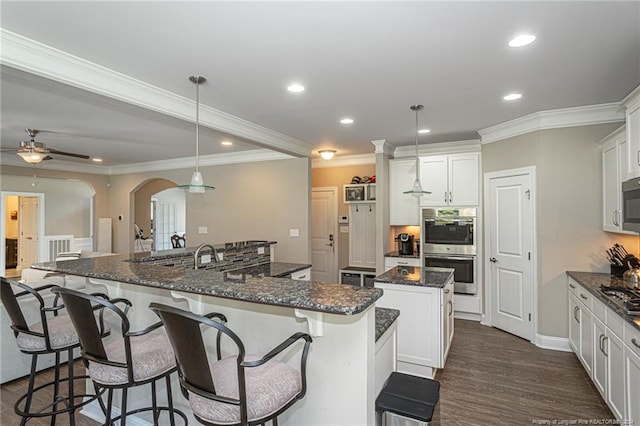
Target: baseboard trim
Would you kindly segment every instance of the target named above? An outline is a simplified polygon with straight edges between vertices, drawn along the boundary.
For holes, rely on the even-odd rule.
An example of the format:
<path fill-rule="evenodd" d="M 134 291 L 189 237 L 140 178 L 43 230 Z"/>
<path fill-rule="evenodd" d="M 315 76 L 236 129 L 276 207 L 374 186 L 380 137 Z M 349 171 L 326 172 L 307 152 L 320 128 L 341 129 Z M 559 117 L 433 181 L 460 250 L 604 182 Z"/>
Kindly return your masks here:
<path fill-rule="evenodd" d="M 470 320 L 478 322 L 481 322 L 482 318 L 482 315 L 477 313 L 473 313 L 465 312 L 454 311 L 454 318 L 457 319 Z"/>
<path fill-rule="evenodd" d="M 554 350 L 558 351 L 569 352 L 573 352 L 570 346 L 568 338 L 540 335 L 542 334 L 536 334 L 535 345 L 541 348 Z"/>

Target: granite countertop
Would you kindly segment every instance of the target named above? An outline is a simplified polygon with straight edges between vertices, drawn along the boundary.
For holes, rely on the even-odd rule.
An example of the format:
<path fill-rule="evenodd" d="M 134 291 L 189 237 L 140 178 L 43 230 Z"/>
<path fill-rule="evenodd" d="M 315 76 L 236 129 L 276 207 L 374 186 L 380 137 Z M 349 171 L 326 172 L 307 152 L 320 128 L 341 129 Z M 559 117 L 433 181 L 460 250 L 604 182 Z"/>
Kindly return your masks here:
<path fill-rule="evenodd" d="M 411 255 L 402 255 L 397 251 L 393 251 L 385 253 L 384 257 L 392 257 L 411 258 L 418 258 L 420 257 L 419 252 L 415 252 Z"/>
<path fill-rule="evenodd" d="M 169 290 L 199 294 L 257 303 L 289 307 L 336 314 L 349 315 L 359 314 L 375 303 L 382 295 L 382 290 L 378 289 L 349 286 L 336 283 L 316 283 L 285 278 L 277 278 L 253 271 L 248 268 L 225 272 L 220 272 L 204 269 L 197 270 L 181 267 L 171 267 L 139 262 L 130 262 L 135 254 L 119 255 L 34 264 L 31 268 L 74 275 L 146 286 Z M 309 265 L 280 263 L 274 262 L 269 265 L 269 271 L 277 271 L 279 276 L 285 275 L 309 267 Z"/>
<path fill-rule="evenodd" d="M 376 323 L 375 336 L 375 341 L 377 342 L 381 336 L 382 336 L 398 317 L 400 315 L 400 311 L 396 309 L 383 308 L 375 307 L 375 319 Z"/>
<path fill-rule="evenodd" d="M 397 266 L 380 275 L 375 278 L 375 282 L 428 287 L 443 288 L 453 276 L 454 270 L 449 268 L 429 267 L 424 268 L 409 266 Z"/>
<path fill-rule="evenodd" d="M 614 303 L 605 295 L 598 290 L 601 286 L 608 287 L 626 287 L 625 282 L 619 277 L 612 276 L 608 273 L 579 272 L 573 271 L 566 271 L 567 275 L 575 280 L 592 294 L 620 316 L 627 322 L 633 325 L 638 330 L 640 330 L 640 316 L 633 316 L 626 313 L 617 305 Z"/>
<path fill-rule="evenodd" d="M 234 270 L 225 271 L 231 273 L 241 273 L 254 276 L 255 277 L 275 277 L 277 278 L 288 277 L 293 273 L 310 268 L 311 264 L 283 263 L 285 262 L 271 262 L 263 264 L 239 268 Z"/>

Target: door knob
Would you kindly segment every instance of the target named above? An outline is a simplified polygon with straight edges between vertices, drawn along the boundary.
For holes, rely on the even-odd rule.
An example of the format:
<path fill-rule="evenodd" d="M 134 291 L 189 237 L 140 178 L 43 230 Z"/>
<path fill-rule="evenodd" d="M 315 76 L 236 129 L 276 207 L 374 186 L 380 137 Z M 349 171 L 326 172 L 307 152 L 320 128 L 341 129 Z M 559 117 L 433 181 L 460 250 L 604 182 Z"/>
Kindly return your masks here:
<path fill-rule="evenodd" d="M 496 263 L 497 261 L 498 260 L 494 257 L 491 257 L 489 260 L 491 261 L 489 262 Z"/>

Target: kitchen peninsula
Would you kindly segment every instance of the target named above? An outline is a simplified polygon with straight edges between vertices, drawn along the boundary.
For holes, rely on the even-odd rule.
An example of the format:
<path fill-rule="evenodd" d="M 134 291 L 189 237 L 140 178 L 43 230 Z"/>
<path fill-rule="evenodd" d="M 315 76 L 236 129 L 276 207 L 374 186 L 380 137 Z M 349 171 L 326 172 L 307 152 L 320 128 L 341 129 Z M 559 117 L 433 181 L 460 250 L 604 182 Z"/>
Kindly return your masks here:
<path fill-rule="evenodd" d="M 216 262 L 207 264 L 207 269 L 195 269 L 180 262 L 193 256 L 193 248 L 154 253 L 109 256 L 36 264 L 32 268 L 87 278 L 90 291 L 105 291 L 112 297 L 123 297 L 132 301 L 134 306 L 129 316 L 133 329 L 141 328 L 158 320 L 147 307 L 151 301 L 173 305 L 199 313 L 222 312 L 228 319 L 228 325 L 243 339 L 248 353 L 264 354 L 294 332 L 309 332 L 314 339 L 307 364 L 308 389 L 305 398 L 281 416 L 280 423 L 314 425 L 341 424 L 366 425 L 375 423 L 374 404 L 376 393 L 376 316 L 375 303 L 382 295 L 383 290 L 328 283 L 318 283 L 284 278 L 310 265 L 273 262 L 243 264 L 236 262 L 236 268 Z M 238 247 L 266 255 L 259 248 L 267 245 L 253 242 L 249 244 L 215 245 L 216 250 L 224 253 L 223 260 L 231 259 L 233 250 Z M 130 394 L 130 407 L 144 406 L 148 392 Z M 282 359 L 298 369 L 296 351 L 302 348 L 295 348 Z M 176 407 L 190 413 L 185 400 L 176 401 Z M 89 407 L 87 414 L 99 418 L 99 407 Z M 174 395 L 180 394 L 175 388 Z"/>

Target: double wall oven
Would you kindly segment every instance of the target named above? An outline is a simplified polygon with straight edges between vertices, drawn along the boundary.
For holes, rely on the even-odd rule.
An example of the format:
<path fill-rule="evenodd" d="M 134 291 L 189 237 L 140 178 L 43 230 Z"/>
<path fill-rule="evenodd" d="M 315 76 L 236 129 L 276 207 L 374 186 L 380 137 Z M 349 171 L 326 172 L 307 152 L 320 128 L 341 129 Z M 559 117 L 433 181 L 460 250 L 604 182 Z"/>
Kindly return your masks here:
<path fill-rule="evenodd" d="M 422 233 L 422 252 L 424 259 L 424 266 L 454 268 L 454 292 L 464 294 L 477 294 L 477 265 L 475 233 L 476 229 L 476 208 L 429 208 L 422 211 L 423 228 Z"/>

